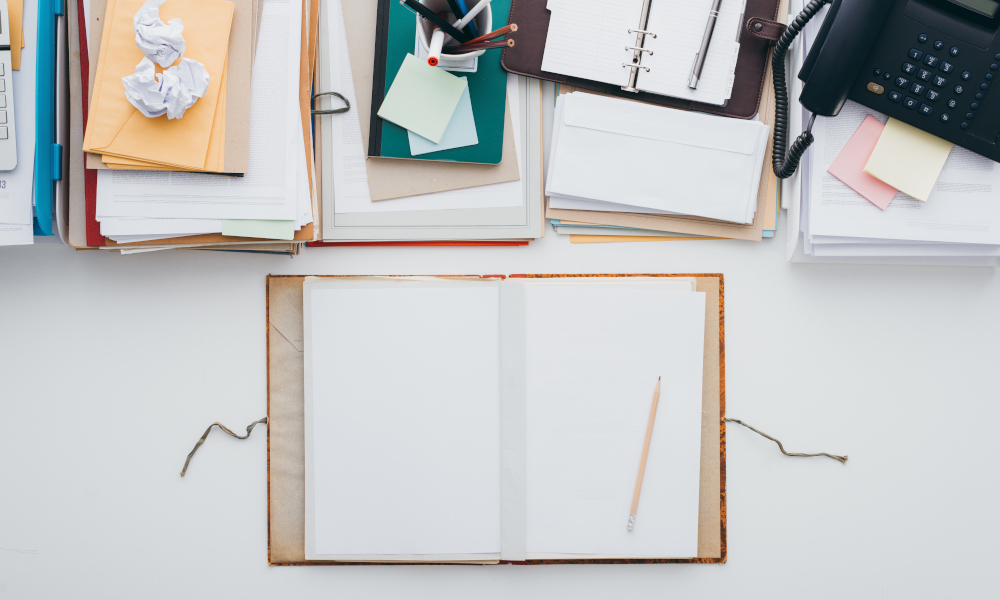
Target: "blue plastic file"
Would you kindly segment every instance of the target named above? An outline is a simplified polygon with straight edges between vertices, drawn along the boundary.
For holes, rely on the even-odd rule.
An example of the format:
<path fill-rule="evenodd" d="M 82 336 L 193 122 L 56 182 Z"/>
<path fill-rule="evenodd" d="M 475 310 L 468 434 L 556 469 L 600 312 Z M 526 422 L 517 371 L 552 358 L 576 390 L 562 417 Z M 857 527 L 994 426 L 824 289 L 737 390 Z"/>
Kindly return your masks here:
<path fill-rule="evenodd" d="M 36 235 L 50 236 L 54 234 L 53 223 L 55 183 L 62 175 L 62 147 L 56 143 L 56 101 L 57 43 L 56 38 L 57 18 L 64 14 L 65 0 L 38 0 L 35 113 L 36 125 L 34 182 L 35 221 L 34 228 Z"/>

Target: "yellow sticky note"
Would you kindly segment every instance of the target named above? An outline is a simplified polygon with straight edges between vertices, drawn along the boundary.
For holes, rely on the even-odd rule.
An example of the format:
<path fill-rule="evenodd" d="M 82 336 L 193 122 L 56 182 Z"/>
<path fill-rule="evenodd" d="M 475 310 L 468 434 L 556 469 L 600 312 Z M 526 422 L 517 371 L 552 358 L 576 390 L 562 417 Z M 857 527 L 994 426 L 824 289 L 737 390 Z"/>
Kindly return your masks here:
<path fill-rule="evenodd" d="M 880 136 L 864 169 L 866 173 L 919 200 L 926 202 L 933 189 L 952 148 L 953 144 L 924 131 L 890 117 Z"/>
<path fill-rule="evenodd" d="M 10 34 L 11 64 L 13 70 L 20 70 L 21 54 L 21 50 L 24 46 L 23 28 L 22 24 L 23 20 L 23 0 L 8 0 L 8 10 Z"/>
<path fill-rule="evenodd" d="M 160 19 L 166 21 L 175 17 L 183 20 L 186 45 L 184 57 L 200 61 L 211 76 L 208 91 L 181 119 L 168 120 L 165 115 L 154 119 L 147 118 L 133 108 L 125 97 L 121 79 L 131 73 L 144 56 L 135 44 L 132 19 L 144 0 L 117 0 L 108 4 L 93 100 L 93 108 L 84 141 L 84 150 L 191 170 L 203 170 L 211 160 L 206 160 L 223 83 L 234 4 L 220 0 L 172 0 L 160 8 Z"/>

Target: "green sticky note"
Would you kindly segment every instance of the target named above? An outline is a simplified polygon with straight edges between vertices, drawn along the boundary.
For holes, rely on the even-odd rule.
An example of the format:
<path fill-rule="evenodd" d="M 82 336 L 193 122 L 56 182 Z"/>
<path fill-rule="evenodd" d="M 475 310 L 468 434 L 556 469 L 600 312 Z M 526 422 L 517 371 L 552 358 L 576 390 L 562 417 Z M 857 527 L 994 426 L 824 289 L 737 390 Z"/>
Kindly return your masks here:
<path fill-rule="evenodd" d="M 436 144 L 440 142 L 449 124 L 467 85 L 466 81 L 443 70 L 431 66 L 409 53 L 405 59 L 377 113 L 379 117 L 396 124 L 429 140 Z"/>
<path fill-rule="evenodd" d="M 228 236 L 283 240 L 293 240 L 297 223 L 293 220 L 242 220 L 224 219 L 222 234 Z"/>

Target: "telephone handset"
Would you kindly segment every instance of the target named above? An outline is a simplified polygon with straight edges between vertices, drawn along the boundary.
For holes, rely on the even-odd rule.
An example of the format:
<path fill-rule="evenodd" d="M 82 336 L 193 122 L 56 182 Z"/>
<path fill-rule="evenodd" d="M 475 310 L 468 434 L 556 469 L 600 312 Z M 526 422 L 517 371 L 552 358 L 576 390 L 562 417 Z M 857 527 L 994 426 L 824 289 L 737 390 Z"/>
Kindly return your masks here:
<path fill-rule="evenodd" d="M 835 117 L 848 98 L 996 161 L 1000 161 L 1000 90 L 993 89 L 1000 79 L 1000 0 L 812 0 L 788 26 L 776 45 L 772 62 L 777 103 L 774 139 L 773 167 L 777 176 L 785 179 L 794 173 L 803 154 L 813 140 L 811 130 L 816 116 Z M 797 76 L 804 82 L 799 101 L 812 113 L 807 129 L 788 149 L 788 96 L 784 56 L 801 29 L 828 3 L 831 7 Z"/>

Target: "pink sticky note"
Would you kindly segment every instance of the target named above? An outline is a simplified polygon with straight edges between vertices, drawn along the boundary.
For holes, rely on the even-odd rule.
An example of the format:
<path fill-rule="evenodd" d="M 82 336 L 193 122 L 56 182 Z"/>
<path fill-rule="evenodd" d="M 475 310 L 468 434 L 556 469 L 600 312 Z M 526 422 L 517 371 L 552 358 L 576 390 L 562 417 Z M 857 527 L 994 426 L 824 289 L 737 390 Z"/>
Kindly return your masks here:
<path fill-rule="evenodd" d="M 898 190 L 863 171 L 885 125 L 869 114 L 828 169 L 828 172 L 870 201 L 881 210 L 885 210 Z"/>

